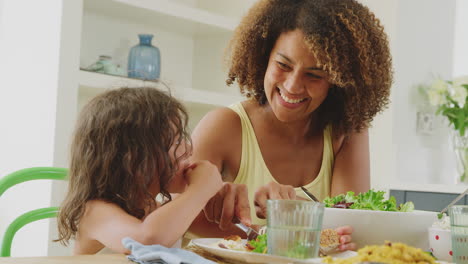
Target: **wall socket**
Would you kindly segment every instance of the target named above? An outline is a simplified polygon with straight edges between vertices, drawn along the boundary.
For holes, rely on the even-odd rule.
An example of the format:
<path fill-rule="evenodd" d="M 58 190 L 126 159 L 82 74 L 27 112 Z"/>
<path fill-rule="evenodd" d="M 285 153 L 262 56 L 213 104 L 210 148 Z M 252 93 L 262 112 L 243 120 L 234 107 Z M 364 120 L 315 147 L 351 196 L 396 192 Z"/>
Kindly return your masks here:
<path fill-rule="evenodd" d="M 432 135 L 434 134 L 435 126 L 435 114 L 428 112 L 417 112 L 417 118 L 416 131 L 418 134 L 425 135 Z"/>

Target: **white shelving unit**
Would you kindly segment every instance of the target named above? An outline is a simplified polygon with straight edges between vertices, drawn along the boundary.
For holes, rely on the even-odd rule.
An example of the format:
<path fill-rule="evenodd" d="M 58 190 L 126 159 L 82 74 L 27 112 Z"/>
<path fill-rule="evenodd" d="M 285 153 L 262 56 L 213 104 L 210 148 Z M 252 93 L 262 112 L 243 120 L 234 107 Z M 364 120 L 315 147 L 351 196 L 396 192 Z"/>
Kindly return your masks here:
<path fill-rule="evenodd" d="M 124 77 L 86 71 L 84 70 L 80 70 L 79 75 L 79 92 L 82 98 L 90 98 L 106 90 L 123 87 L 147 87 L 164 88 L 158 82 Z M 198 104 L 205 105 L 209 107 L 215 107 L 226 106 L 238 101 L 242 100 L 242 96 L 235 96 L 218 92 L 206 91 L 193 89 L 189 87 L 171 87 L 171 92 L 175 97 L 191 106 Z"/>
<path fill-rule="evenodd" d="M 161 27 L 180 32 L 184 34 L 199 35 L 213 34 L 233 31 L 238 23 L 236 19 L 217 14 L 211 12 L 174 1 L 162 0 L 105 0 L 95 1 L 89 0 L 85 2 L 85 10 L 91 11 L 109 16 L 113 16 L 118 18 L 140 23 L 157 25 Z"/>
<path fill-rule="evenodd" d="M 223 63 L 224 49 L 226 48 L 239 19 L 210 11 L 198 6 L 207 6 L 207 1 L 181 0 L 84 0 L 81 31 L 80 62 L 80 67 L 85 68 L 95 62 L 100 55 L 107 55 L 113 57 L 113 62 L 126 69 L 128 53 L 131 47 L 138 44 L 138 34 L 142 33 L 155 35 L 152 44 L 161 50 L 161 80 L 168 85 L 174 95 L 185 103 L 188 109 L 192 127 L 207 111 L 220 106 L 226 106 L 242 99 L 236 86 L 227 87 L 225 81 L 227 74 Z M 132 87 L 157 85 L 152 82 L 95 73 L 79 70 L 78 110 L 92 97 L 105 90 L 123 86 Z"/>

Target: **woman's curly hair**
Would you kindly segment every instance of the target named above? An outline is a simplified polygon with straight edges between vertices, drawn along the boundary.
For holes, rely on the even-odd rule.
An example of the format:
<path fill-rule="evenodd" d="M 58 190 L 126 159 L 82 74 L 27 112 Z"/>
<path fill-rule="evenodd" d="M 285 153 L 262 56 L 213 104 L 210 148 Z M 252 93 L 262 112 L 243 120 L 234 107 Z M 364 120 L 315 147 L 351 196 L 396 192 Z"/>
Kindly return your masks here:
<path fill-rule="evenodd" d="M 249 97 L 254 97 L 261 106 L 267 103 L 264 87 L 264 78 L 272 48 L 281 33 L 299 29 L 303 31 L 306 43 L 317 60 L 318 65 L 328 73 L 331 86 L 327 98 L 317 110 L 318 126 L 323 127 L 331 122 L 335 135 L 342 135 L 368 127 L 374 116 L 385 108 L 389 102 L 390 88 L 392 81 L 392 64 L 387 37 L 379 21 L 369 9 L 354 0 L 261 0 L 252 7 L 236 29 L 228 50 L 229 73 L 227 81 L 228 86 L 237 81 L 242 93 Z"/>
<path fill-rule="evenodd" d="M 129 214 L 140 219 L 144 217 L 146 208 L 155 206 L 155 200 L 148 188 L 154 183 L 159 185 L 160 193 L 169 200 L 171 198 L 167 190 L 168 184 L 177 169 L 177 160 L 185 158 L 191 150 L 190 137 L 187 127 L 188 115 L 183 105 L 167 93 L 153 88 L 121 88 L 105 92 L 92 99 L 81 111 L 74 133 L 71 149 L 69 180 L 69 190 L 62 204 L 58 218 L 59 239 L 55 240 L 65 244 L 76 235 L 80 221 L 85 211 L 86 203 L 91 200 L 103 200 L 117 205 Z M 182 144 L 186 144 L 185 153 L 180 156 L 175 156 L 177 150 Z M 172 155 L 168 154 L 172 144 L 176 144 L 176 150 Z"/>

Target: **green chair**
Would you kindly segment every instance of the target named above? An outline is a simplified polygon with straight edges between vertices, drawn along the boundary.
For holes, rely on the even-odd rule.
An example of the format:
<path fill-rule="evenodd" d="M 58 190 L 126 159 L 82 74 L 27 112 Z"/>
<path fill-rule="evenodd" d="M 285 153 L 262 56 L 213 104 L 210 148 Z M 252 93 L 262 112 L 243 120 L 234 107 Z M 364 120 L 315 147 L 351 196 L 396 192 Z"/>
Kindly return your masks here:
<path fill-rule="evenodd" d="M 34 167 L 16 171 L 0 179 L 0 197 L 6 190 L 15 185 L 26 181 L 46 179 L 57 180 L 64 180 L 68 174 L 68 169 L 52 167 Z M 11 246 L 14 236 L 19 229 L 23 227 L 23 226 L 32 222 L 44 219 L 56 217 L 59 209 L 58 207 L 48 207 L 34 210 L 25 213 L 15 219 L 7 228 L 3 237 L 1 246 L 0 257 L 9 257 L 11 253 Z"/>

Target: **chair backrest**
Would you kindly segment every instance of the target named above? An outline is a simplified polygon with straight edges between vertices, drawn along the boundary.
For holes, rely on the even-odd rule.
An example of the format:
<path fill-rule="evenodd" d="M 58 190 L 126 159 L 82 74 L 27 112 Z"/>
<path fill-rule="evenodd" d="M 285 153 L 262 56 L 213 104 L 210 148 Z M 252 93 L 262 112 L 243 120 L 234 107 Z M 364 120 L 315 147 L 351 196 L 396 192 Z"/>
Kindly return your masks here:
<path fill-rule="evenodd" d="M 13 186 L 20 183 L 33 180 L 49 179 L 54 180 L 65 180 L 69 170 L 65 168 L 49 167 L 35 167 L 33 168 L 29 168 L 16 171 L 0 179 L 0 196 L 8 189 Z M 56 217 L 59 209 L 58 207 L 47 207 L 30 211 L 23 214 L 16 218 L 7 228 L 4 234 L 2 241 L 0 253 L 0 257 L 9 257 L 11 252 L 11 246 L 14 236 L 19 229 L 23 227 L 23 226 L 32 222 L 44 219 Z"/>

